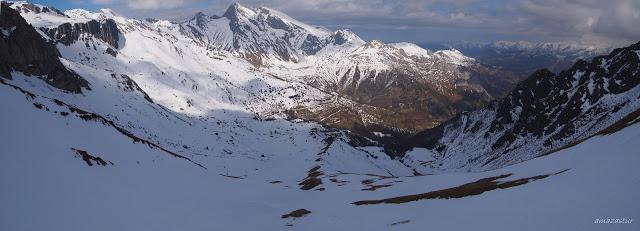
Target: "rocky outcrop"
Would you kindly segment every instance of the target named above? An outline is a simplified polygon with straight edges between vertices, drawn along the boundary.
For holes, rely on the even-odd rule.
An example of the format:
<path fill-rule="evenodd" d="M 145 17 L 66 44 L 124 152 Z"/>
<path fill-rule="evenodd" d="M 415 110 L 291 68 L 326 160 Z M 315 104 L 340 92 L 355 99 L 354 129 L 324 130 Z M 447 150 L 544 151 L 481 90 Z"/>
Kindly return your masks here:
<path fill-rule="evenodd" d="M 67 69 L 61 62 L 59 58 L 60 54 L 52 43 L 47 42 L 31 25 L 26 22 L 16 10 L 10 8 L 9 4 L 1 2 L 0 26 L 2 33 L 0 36 L 0 76 L 8 79 L 12 78 L 11 71 L 18 71 L 28 75 L 42 76 L 47 83 L 57 88 L 75 93 L 81 93 L 81 88 L 88 88 L 88 82 L 72 71 Z"/>
<path fill-rule="evenodd" d="M 91 20 L 85 23 L 65 23 L 55 28 L 39 28 L 52 39 L 67 45 L 69 45 L 80 39 L 82 35 L 89 36 L 99 39 L 107 43 L 117 49 L 118 47 L 119 36 L 120 32 L 115 21 L 112 19 L 107 19 L 99 23 L 97 20 Z"/>

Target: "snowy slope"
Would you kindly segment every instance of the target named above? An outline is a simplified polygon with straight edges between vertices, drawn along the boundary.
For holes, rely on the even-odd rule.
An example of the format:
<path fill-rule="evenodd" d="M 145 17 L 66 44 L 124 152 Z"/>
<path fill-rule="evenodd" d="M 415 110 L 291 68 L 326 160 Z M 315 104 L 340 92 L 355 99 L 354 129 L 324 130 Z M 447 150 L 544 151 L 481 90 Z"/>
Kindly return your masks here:
<path fill-rule="evenodd" d="M 140 143 L 135 143 L 112 128 L 93 121 L 85 121 L 71 114 L 67 116 L 57 115 L 67 109 L 38 96 L 33 99 L 6 85 L 2 85 L 0 93 L 7 103 L 1 115 L 3 146 L 0 158 L 0 204 L 0 229 L 5 230 L 112 230 L 116 229 L 151 230 L 209 230 L 213 229 L 262 230 L 415 230 L 427 227 L 437 229 L 465 229 L 475 227 L 493 227 L 499 230 L 567 229 L 572 230 L 637 230 L 639 224 L 593 224 L 596 218 L 634 218 L 639 213 L 637 195 L 640 191 L 637 180 L 639 157 L 629 150 L 639 150 L 640 128 L 638 123 L 611 135 L 597 136 L 578 145 L 547 156 L 498 170 L 479 173 L 455 173 L 414 177 L 385 178 L 368 175 L 326 172 L 322 176 L 324 191 L 303 191 L 297 185 L 314 165 L 315 154 L 311 152 L 268 152 L 274 145 L 260 145 L 265 158 L 237 153 L 232 155 L 195 157 L 207 170 Z M 355 201 L 387 198 L 433 191 L 458 186 L 484 178 L 510 174 L 499 182 L 558 173 L 526 184 L 455 199 L 428 199 L 398 204 L 354 205 Z M 107 166 L 89 166 L 70 149 L 84 150 L 107 161 Z M 282 219 L 281 215 L 303 208 L 312 212 L 304 217 Z M 43 103 L 49 110 L 35 108 L 32 102 Z M 393 185 L 368 191 L 374 185 Z M 353 164 L 358 160 L 342 160 Z"/>

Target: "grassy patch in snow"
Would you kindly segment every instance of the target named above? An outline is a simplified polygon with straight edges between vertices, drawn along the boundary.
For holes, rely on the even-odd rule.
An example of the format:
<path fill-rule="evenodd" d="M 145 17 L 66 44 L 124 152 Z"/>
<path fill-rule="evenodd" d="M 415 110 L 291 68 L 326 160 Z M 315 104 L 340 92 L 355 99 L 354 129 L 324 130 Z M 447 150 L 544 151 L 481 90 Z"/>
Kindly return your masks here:
<path fill-rule="evenodd" d="M 384 203 L 389 204 L 398 204 L 421 200 L 428 199 L 448 199 L 459 198 L 481 194 L 488 191 L 499 189 L 503 189 L 523 185 L 533 181 L 544 179 L 552 175 L 556 175 L 569 170 L 567 169 L 562 171 L 551 174 L 540 175 L 531 177 L 508 181 L 500 182 L 498 180 L 510 177 L 513 174 L 505 174 L 493 177 L 484 178 L 473 182 L 450 188 L 424 193 L 389 198 L 377 200 L 365 200 L 353 202 L 354 205 L 363 205 L 380 204 Z"/>

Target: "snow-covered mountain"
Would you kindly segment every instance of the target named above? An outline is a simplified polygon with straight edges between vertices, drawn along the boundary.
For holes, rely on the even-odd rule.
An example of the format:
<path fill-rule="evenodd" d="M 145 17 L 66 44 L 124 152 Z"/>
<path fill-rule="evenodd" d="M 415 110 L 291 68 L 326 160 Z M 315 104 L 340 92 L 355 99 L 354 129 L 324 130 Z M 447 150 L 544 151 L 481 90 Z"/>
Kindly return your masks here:
<path fill-rule="evenodd" d="M 620 122 L 636 122 L 640 106 L 640 42 L 627 47 L 616 49 L 607 55 L 594 58 L 591 62 L 578 61 L 572 67 L 557 74 L 544 69 L 536 72 L 522 82 L 502 100 L 494 101 L 483 109 L 463 113 L 433 129 L 422 132 L 412 138 L 411 146 L 424 147 L 433 151 L 435 160 L 425 168 L 464 169 L 477 170 L 498 168 L 541 156 L 580 142 Z"/>
<path fill-rule="evenodd" d="M 154 74 L 181 75 L 196 70 L 205 75 L 228 75 L 229 70 L 247 71 L 297 85 L 282 105 L 263 107 L 259 112 L 267 114 L 285 114 L 289 117 L 320 122 L 338 128 L 362 127 L 361 134 L 376 138 L 371 131 L 376 130 L 413 132 L 432 127 L 462 111 L 477 108 L 492 99 L 501 97 L 513 87 L 520 77 L 511 73 L 483 65 L 455 50 L 446 50 L 433 52 L 408 43 L 386 44 L 376 40 L 365 42 L 351 31 L 344 29 L 333 32 L 302 23 L 276 10 L 264 7 L 250 8 L 234 3 L 220 16 L 199 13 L 187 21 L 178 23 L 161 20 L 138 20 L 125 18 L 108 9 L 92 12 L 79 9 L 62 12 L 55 10 L 38 10 L 50 8 L 18 1 L 12 5 L 35 27 L 56 43 L 71 46 L 76 41 L 89 37 L 101 40 L 110 46 L 94 59 L 110 58 L 105 54 L 116 56 L 120 53 L 132 59 L 151 63 L 157 67 Z M 234 68 L 213 65 L 209 63 L 211 59 L 233 64 Z M 166 68 L 172 68 L 184 73 L 167 73 Z M 143 75 L 152 74 L 145 70 L 132 71 Z M 95 66 L 104 69 L 116 69 L 107 65 Z M 127 43 L 145 44 L 141 46 L 127 46 Z M 199 104 L 185 97 L 182 101 Z M 301 88 L 317 88 L 309 92 Z M 85 60 L 89 64 L 95 61 Z"/>
<path fill-rule="evenodd" d="M 504 229 L 588 229 L 599 216 L 637 214 L 638 184 L 614 180 L 639 174 L 633 150 L 639 148 L 637 115 L 629 112 L 638 109 L 632 97 L 637 91 L 638 45 L 622 49 L 588 64 L 582 63 L 554 78 L 531 77 L 498 103 L 481 110 L 463 114 L 444 124 L 446 137 L 453 137 L 455 121 L 495 109 L 495 116 L 500 122 L 496 134 L 538 132 L 538 118 L 546 118 L 561 131 L 565 140 L 551 139 L 553 147 L 560 147 L 571 139 L 585 142 L 520 164 L 540 152 L 524 153 L 517 151 L 548 139 L 529 136 L 522 144 L 506 137 L 503 144 L 517 148 L 482 166 L 493 154 L 478 157 L 473 166 L 448 160 L 464 160 L 469 156 L 450 147 L 466 148 L 487 140 L 451 140 L 444 151 L 425 144 L 425 132 L 417 134 L 415 143 L 401 160 L 391 158 L 376 141 L 349 131 L 327 127 L 348 120 L 388 126 L 424 117 L 421 111 L 401 115 L 385 102 L 399 100 L 404 104 L 422 96 L 442 97 L 428 106 L 439 105 L 450 114 L 495 98 L 490 87 L 502 84 L 499 72 L 453 50 L 432 52 L 407 43 L 365 42 L 347 29 L 333 32 L 305 25 L 268 8 L 251 9 L 234 3 L 222 17 L 199 15 L 181 24 L 160 20 L 134 20 L 105 9 L 94 12 L 77 9 L 63 12 L 28 2 L 2 2 L 0 18 L 0 96 L 3 100 L 0 127 L 0 230 L 220 230 L 372 230 L 461 229 L 494 226 L 496 217 L 511 217 L 516 212 L 528 215 L 527 219 L 501 223 Z M 366 130 L 381 139 L 391 136 L 382 130 Z M 466 170 L 485 170 L 509 164 L 513 166 L 484 172 L 460 173 Z M 588 101 L 580 110 L 561 108 Z M 541 225 L 526 225 L 534 219 L 550 221 Z M 623 228 L 637 229 L 637 221 Z M 558 90 L 547 90 L 550 85 L 559 85 Z M 401 111 L 417 110 L 399 105 Z M 553 102 L 555 107 L 537 110 Z M 563 204 L 570 200 L 581 207 Z M 608 163 L 601 162 L 606 150 Z"/>
<path fill-rule="evenodd" d="M 304 24 L 276 10 L 263 7 L 253 9 L 235 3 L 221 16 L 210 16 L 199 13 L 191 19 L 178 25 L 180 32 L 213 52 L 226 51 L 249 62 L 261 71 L 290 81 L 303 83 L 354 101 L 355 104 L 337 104 L 332 100 L 323 102 L 321 107 L 302 105 L 288 112 L 291 116 L 317 121 L 343 128 L 352 128 L 356 125 L 364 126 L 375 125 L 413 130 L 432 127 L 461 111 L 474 108 L 506 93 L 519 79 L 514 74 L 484 66 L 455 50 L 429 51 L 410 43 L 386 44 L 376 40 L 365 42 L 351 31 L 342 29 L 334 32 Z M 350 111 L 343 115 L 335 111 Z"/>

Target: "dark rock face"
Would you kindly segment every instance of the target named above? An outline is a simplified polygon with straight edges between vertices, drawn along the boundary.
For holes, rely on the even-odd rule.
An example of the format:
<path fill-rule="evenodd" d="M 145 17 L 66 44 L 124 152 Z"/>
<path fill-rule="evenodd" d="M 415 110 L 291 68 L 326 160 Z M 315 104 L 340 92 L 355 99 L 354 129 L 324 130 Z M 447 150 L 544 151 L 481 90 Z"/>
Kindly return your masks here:
<path fill-rule="evenodd" d="M 114 57 L 117 57 L 118 53 L 117 51 L 110 48 L 106 48 L 108 49 L 104 52 Z"/>
<path fill-rule="evenodd" d="M 193 17 L 195 18 L 191 19 L 196 21 L 196 24 L 199 28 L 204 29 L 206 28 L 206 23 L 208 20 L 208 16 L 201 12 L 199 12 Z"/>
<path fill-rule="evenodd" d="M 346 34 L 346 31 L 342 30 L 337 30 L 332 37 L 333 39 L 333 44 L 337 45 L 341 45 L 347 42 L 348 40 L 348 38 Z"/>
<path fill-rule="evenodd" d="M 60 16 L 64 16 L 64 13 L 63 13 L 59 10 L 53 7 L 40 7 L 36 5 L 29 3 L 25 3 L 15 7 L 18 12 L 21 13 L 26 13 L 33 12 L 37 14 L 42 13 L 51 13 L 56 14 Z M 15 3 L 8 3 L 9 7 L 10 6 Z"/>
<path fill-rule="evenodd" d="M 81 88 L 88 88 L 88 82 L 72 71 L 68 70 L 59 60 L 59 53 L 53 44 L 49 43 L 29 24 L 22 18 L 18 12 L 9 7 L 7 3 L 1 2 L 0 27 L 4 31 L 0 36 L 0 76 L 11 80 L 11 71 L 18 71 L 28 75 L 46 76 L 45 79 L 48 84 L 57 88 L 75 93 L 81 93 Z"/>
<path fill-rule="evenodd" d="M 316 36 L 312 35 L 308 35 L 304 41 L 302 46 L 302 50 L 307 54 L 314 55 L 320 50 L 324 47 L 325 44 Z"/>
<path fill-rule="evenodd" d="M 118 47 L 119 36 L 120 32 L 115 21 L 111 19 L 107 19 L 106 21 L 100 22 L 93 20 L 83 23 L 74 23 L 73 25 L 69 23 L 65 23 L 55 28 L 41 28 L 41 30 L 51 38 L 64 44 L 69 45 L 78 40 L 81 35 L 89 35 L 99 39 L 107 43 L 117 49 Z"/>
<path fill-rule="evenodd" d="M 421 132 L 408 141 L 405 150 L 411 147 L 423 147 L 436 150 L 442 159 L 450 158 L 463 161 L 455 167 L 474 166 L 482 166 L 488 168 L 494 168 L 534 158 L 590 137 L 640 108 L 640 87 L 640 42 L 625 48 L 616 49 L 608 55 L 596 57 L 590 62 L 580 60 L 570 68 L 557 74 L 545 69 L 537 71 L 521 83 L 502 100 L 495 101 L 483 109 L 461 114 L 435 128 Z"/>

